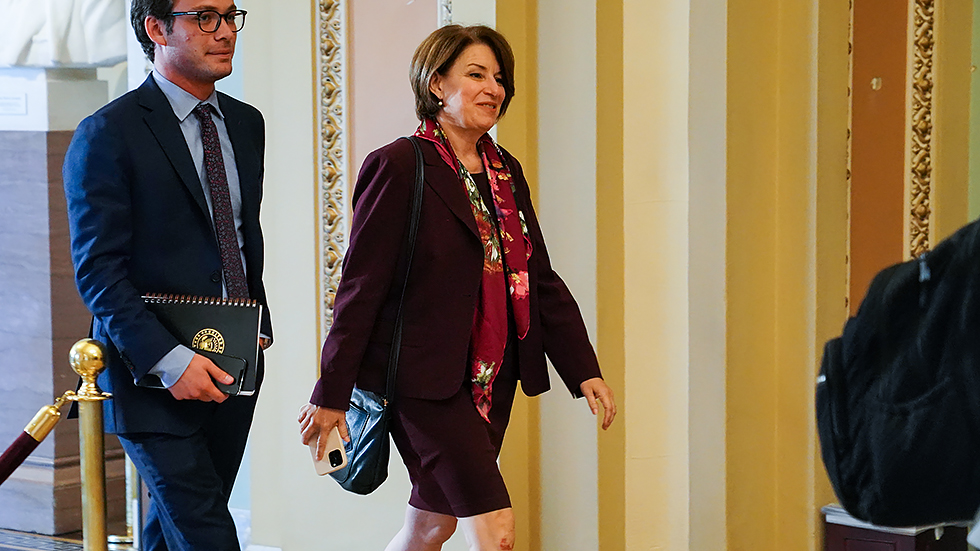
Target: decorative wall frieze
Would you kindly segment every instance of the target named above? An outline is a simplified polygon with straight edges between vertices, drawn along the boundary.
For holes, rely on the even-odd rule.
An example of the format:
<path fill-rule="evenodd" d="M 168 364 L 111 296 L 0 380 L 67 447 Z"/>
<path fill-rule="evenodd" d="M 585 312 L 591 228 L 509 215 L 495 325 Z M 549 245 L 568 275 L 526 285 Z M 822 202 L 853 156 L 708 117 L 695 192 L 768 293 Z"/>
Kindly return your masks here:
<path fill-rule="evenodd" d="M 911 54 L 910 76 L 911 88 L 909 109 L 910 133 L 908 203 L 909 229 L 908 252 L 911 257 L 917 257 L 930 248 L 930 230 L 932 215 L 931 202 L 933 163 L 932 152 L 934 72 L 933 72 L 935 0 L 913 0 Z"/>
<path fill-rule="evenodd" d="M 316 83 L 316 115 L 317 195 L 316 199 L 318 258 L 318 341 L 322 341 L 332 324 L 334 302 L 341 275 L 341 266 L 346 247 L 347 219 L 347 161 L 346 42 L 346 6 L 344 0 L 318 0 L 315 43 Z"/>

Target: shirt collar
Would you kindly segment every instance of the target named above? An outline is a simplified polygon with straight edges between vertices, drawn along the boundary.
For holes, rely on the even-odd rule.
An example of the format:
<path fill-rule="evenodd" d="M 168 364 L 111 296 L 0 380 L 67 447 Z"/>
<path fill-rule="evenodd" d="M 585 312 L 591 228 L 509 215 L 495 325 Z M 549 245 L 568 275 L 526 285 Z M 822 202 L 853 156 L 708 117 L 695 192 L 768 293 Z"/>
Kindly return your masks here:
<path fill-rule="evenodd" d="M 187 118 L 198 104 L 203 102 L 172 82 L 155 70 L 153 70 L 152 75 L 159 87 L 166 97 L 178 119 L 182 122 Z M 223 119 L 223 114 L 218 104 L 216 90 L 206 99 L 202 101 L 211 105 L 216 113 Z"/>

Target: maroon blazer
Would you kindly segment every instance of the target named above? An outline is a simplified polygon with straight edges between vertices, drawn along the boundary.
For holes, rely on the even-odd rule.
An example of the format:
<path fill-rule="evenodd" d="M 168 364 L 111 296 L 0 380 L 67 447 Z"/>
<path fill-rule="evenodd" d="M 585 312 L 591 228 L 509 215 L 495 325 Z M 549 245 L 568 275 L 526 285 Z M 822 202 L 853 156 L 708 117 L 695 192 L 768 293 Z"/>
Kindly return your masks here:
<path fill-rule="evenodd" d="M 310 401 L 316 405 L 346 411 L 353 387 L 383 393 L 396 310 L 406 268 L 404 254 L 411 208 L 416 164 L 414 150 L 408 140 L 400 139 L 370 154 L 364 161 L 354 191 L 351 233 L 334 308 L 334 321 L 322 349 L 321 374 Z M 445 399 L 457 393 L 468 377 L 468 350 L 482 273 L 483 250 L 469 200 L 454 170 L 443 161 L 432 143 L 420 139 L 425 165 L 422 208 L 415 251 L 405 298 L 403 332 L 395 395 L 426 399 Z M 530 290 L 530 328 L 518 347 L 519 376 L 524 393 L 532 397 L 551 388 L 545 356 L 546 352 L 571 394 L 580 396 L 579 385 L 587 379 L 602 376 L 579 309 L 565 284 L 552 269 L 521 166 L 506 150 L 503 157 L 511 170 L 517 185 L 516 201 L 525 216 L 533 251 L 528 261 Z"/>

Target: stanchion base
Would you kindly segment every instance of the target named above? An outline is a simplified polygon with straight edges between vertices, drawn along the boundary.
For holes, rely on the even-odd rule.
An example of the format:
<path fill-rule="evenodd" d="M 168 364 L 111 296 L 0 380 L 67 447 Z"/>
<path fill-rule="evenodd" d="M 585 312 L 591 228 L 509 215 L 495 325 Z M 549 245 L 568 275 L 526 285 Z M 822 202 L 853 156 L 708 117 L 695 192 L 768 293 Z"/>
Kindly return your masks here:
<path fill-rule="evenodd" d="M 130 551 L 136 549 L 133 544 L 133 538 L 126 536 L 121 536 L 111 535 L 107 537 L 108 543 L 108 549 L 111 551 Z"/>

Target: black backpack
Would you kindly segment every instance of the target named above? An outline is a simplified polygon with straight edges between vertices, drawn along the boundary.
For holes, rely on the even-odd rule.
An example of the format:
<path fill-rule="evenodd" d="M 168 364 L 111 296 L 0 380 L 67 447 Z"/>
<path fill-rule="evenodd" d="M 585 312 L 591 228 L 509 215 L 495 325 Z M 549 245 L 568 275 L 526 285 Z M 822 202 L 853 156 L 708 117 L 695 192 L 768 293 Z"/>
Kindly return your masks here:
<path fill-rule="evenodd" d="M 980 506 L 980 224 L 974 221 L 919 258 L 890 267 L 876 275 L 856 315 L 847 321 L 841 336 L 827 342 L 816 389 L 816 417 L 823 458 L 831 483 L 843 507 L 854 517 L 882 526 L 914 526 L 972 519 Z"/>

